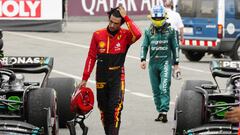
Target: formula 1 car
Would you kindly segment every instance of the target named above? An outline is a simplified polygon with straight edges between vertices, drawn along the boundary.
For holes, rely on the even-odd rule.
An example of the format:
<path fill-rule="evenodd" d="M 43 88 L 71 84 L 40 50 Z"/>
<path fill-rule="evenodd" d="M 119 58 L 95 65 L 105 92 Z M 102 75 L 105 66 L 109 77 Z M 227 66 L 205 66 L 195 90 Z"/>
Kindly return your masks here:
<path fill-rule="evenodd" d="M 53 57 L 21 57 L 9 56 L 1 58 L 0 79 L 0 134 L 32 134 L 36 135 L 40 134 L 49 135 L 54 135 L 58 134 L 58 129 L 65 126 L 67 121 L 74 118 L 75 114 L 70 111 L 70 104 L 71 96 L 75 89 L 75 80 L 71 78 L 49 78 L 50 74 L 53 67 Z M 43 79 L 36 81 L 31 81 L 40 77 L 41 75 Z M 39 76 L 34 78 L 33 77 L 39 75 Z M 31 78 L 26 78 L 32 76 Z"/>
<path fill-rule="evenodd" d="M 240 105 L 239 99 L 240 85 L 240 61 L 231 61 L 215 60 L 210 62 L 210 70 L 213 78 L 215 82 L 215 85 L 212 81 L 202 80 L 189 80 L 185 81 L 179 96 L 177 97 L 175 106 L 174 119 L 176 120 L 176 124 L 173 133 L 175 135 L 198 135 L 202 134 L 207 135 L 237 135 L 238 131 L 238 123 L 231 123 L 227 121 L 224 117 L 225 112 L 232 108 Z M 222 79 L 225 79 L 226 84 L 219 84 L 219 80 L 225 81 Z M 224 89 L 219 87 L 223 85 Z"/>

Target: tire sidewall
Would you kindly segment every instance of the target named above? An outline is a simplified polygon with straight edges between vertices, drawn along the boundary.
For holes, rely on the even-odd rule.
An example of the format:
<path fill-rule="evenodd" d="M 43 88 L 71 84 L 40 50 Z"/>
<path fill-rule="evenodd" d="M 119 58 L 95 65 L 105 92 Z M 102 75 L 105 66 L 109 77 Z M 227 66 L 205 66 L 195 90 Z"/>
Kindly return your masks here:
<path fill-rule="evenodd" d="M 240 60 L 240 56 L 238 55 L 238 51 L 240 44 L 240 39 L 238 39 L 238 40 L 235 44 L 231 52 L 233 53 L 230 55 L 230 56 L 232 60 Z"/>
<path fill-rule="evenodd" d="M 47 83 L 46 87 L 55 89 L 57 94 L 57 101 L 58 111 L 57 111 L 59 118 L 59 127 L 61 128 L 65 128 L 66 126 L 66 122 L 73 119 L 75 117 L 75 113 L 72 113 L 70 109 L 71 96 L 75 90 L 76 86 L 76 81 L 72 78 L 49 78 L 47 82 Z"/>
<path fill-rule="evenodd" d="M 43 127 L 44 127 L 44 134 L 48 135 L 51 134 L 55 135 L 58 131 L 57 120 L 57 115 L 56 110 L 57 112 L 57 108 L 56 99 L 57 101 L 56 93 L 54 89 L 46 88 L 38 88 L 40 89 L 30 90 L 28 93 L 26 105 L 26 109 L 25 114 L 27 122 L 36 126 L 40 128 Z M 52 119 L 54 119 L 53 122 L 52 124 Z M 49 124 L 51 125 L 49 128 Z M 48 132 L 51 131 L 51 133 Z"/>

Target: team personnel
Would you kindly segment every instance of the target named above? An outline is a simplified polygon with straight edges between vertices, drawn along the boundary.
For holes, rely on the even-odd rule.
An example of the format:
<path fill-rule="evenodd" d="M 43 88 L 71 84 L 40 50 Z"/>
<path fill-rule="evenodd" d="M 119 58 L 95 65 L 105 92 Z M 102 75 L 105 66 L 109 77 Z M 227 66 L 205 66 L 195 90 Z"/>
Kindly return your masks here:
<path fill-rule="evenodd" d="M 149 49 L 150 56 L 149 65 L 148 70 L 149 68 L 149 73 L 153 96 L 156 108 L 159 114 L 155 121 L 161 121 L 166 124 L 167 120 L 167 112 L 169 111 L 170 93 L 171 78 L 172 70 L 172 59 L 173 57 L 174 64 L 173 69 L 174 67 L 174 74 L 180 71 L 178 66 L 179 62 L 179 46 L 176 38 L 176 34 L 175 30 L 171 28 L 169 23 L 166 22 L 167 18 L 164 6 L 159 5 L 152 8 L 151 14 L 149 17 L 152 23 L 149 28 L 146 29 L 144 33 L 144 38 L 143 42 L 141 46 L 141 62 L 140 66 L 142 69 L 146 69 L 146 57 Z"/>
<path fill-rule="evenodd" d="M 231 110 L 226 112 L 225 115 L 225 120 L 226 118 L 229 122 L 236 123 L 240 123 L 240 107 L 234 107 L 232 108 L 231 109 Z M 240 135 L 240 128 L 238 128 L 238 135 Z"/>
<path fill-rule="evenodd" d="M 225 118 L 229 121 L 235 123 L 239 123 L 240 121 L 240 107 L 235 107 L 233 108 L 229 111 L 225 113 Z"/>
<path fill-rule="evenodd" d="M 181 37 L 180 38 L 178 41 L 181 40 L 179 41 L 183 41 L 184 37 L 183 38 L 184 34 L 183 36 L 184 32 L 183 31 L 184 27 L 180 14 L 177 12 L 173 11 L 173 2 L 170 0 L 166 0 L 164 3 L 164 4 L 167 14 L 168 17 L 167 22 L 171 24 L 171 26 L 177 33 L 177 38 Z"/>
<path fill-rule="evenodd" d="M 101 114 L 101 118 L 106 135 L 118 135 L 119 131 L 120 124 L 121 118 L 121 113 L 123 106 L 124 93 L 125 85 L 124 64 L 126 55 L 129 47 L 141 37 L 141 33 L 139 29 L 127 15 L 125 10 L 122 6 L 112 9 L 108 12 L 109 22 L 108 27 L 95 31 L 93 34 L 91 42 L 90 47 L 86 61 L 82 79 L 78 87 L 82 87 L 86 86 L 87 82 L 96 62 L 97 60 L 96 77 L 96 81 L 97 97 L 98 105 Z M 125 21 L 128 29 L 121 28 L 121 26 Z"/>

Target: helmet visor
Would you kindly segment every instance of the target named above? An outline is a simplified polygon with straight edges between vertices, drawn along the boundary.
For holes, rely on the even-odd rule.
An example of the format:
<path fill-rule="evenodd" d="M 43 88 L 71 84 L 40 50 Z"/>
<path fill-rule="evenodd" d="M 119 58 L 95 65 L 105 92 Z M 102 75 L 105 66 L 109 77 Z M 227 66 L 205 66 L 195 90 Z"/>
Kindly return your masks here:
<path fill-rule="evenodd" d="M 166 21 L 165 17 L 161 17 L 159 18 L 151 18 L 151 20 L 154 26 L 156 27 L 160 27 L 164 25 Z"/>

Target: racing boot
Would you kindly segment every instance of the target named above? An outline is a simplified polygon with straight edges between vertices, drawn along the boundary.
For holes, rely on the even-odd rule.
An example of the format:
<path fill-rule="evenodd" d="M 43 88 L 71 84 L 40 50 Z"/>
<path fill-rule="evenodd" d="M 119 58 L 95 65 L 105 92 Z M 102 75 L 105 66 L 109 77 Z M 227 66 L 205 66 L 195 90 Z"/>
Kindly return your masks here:
<path fill-rule="evenodd" d="M 154 120 L 157 121 L 158 122 L 159 121 L 163 121 L 161 122 L 166 123 L 168 121 L 167 117 L 167 113 L 165 112 L 161 113 L 159 113 L 158 117 Z"/>
<path fill-rule="evenodd" d="M 163 113 L 161 119 L 162 122 L 165 123 L 168 121 L 167 117 L 167 113 Z"/>
<path fill-rule="evenodd" d="M 155 119 L 156 122 L 161 121 L 162 117 L 162 113 L 159 113 L 158 117 Z"/>

